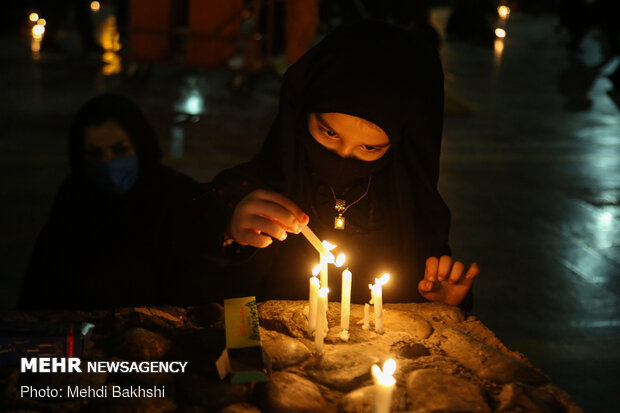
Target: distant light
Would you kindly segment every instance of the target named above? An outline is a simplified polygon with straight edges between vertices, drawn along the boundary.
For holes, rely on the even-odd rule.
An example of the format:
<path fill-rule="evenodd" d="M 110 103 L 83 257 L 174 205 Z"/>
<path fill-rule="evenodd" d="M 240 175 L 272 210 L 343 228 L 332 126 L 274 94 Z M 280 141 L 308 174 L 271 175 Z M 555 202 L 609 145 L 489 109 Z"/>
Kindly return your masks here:
<path fill-rule="evenodd" d="M 603 212 L 600 217 L 599 220 L 600 226 L 606 229 L 610 227 L 613 221 L 613 215 L 609 212 Z"/>
<path fill-rule="evenodd" d="M 40 19 L 38 19 L 37 24 L 42 26 L 46 26 L 46 20 L 42 18 Z"/>
<path fill-rule="evenodd" d="M 497 8 L 498 15 L 502 18 L 505 19 L 510 15 L 510 8 L 507 6 L 502 5 Z"/>
<path fill-rule="evenodd" d="M 90 4 L 91 11 L 96 12 L 98 12 L 100 9 L 100 3 L 97 1 L 92 1 Z"/>
<path fill-rule="evenodd" d="M 496 37 L 501 38 L 505 38 L 506 36 L 506 32 L 505 30 L 500 28 L 496 28 L 495 31 L 495 33 Z"/>
<path fill-rule="evenodd" d="M 37 24 L 38 25 L 33 26 L 32 31 L 33 37 L 36 38 L 41 38 L 43 34 L 45 31 L 45 27 L 41 25 Z"/>
<path fill-rule="evenodd" d="M 37 22 L 39 19 L 39 15 L 37 13 L 33 12 L 34 13 L 30 13 L 29 18 L 30 21 L 33 22 Z"/>

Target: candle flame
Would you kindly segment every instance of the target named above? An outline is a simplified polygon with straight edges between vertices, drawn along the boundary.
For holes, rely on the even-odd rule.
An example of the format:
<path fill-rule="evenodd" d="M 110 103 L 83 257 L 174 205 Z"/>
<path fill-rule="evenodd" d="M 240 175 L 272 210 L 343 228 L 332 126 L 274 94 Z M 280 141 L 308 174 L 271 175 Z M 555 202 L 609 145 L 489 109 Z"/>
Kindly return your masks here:
<path fill-rule="evenodd" d="M 386 284 L 389 280 L 390 278 L 390 274 L 388 273 L 384 273 L 381 278 L 375 279 L 375 284 L 378 285 L 382 285 Z"/>
<path fill-rule="evenodd" d="M 382 385 L 388 386 L 392 386 L 395 384 L 395 380 L 393 374 L 396 368 L 396 363 L 394 359 L 387 359 L 383 366 L 383 370 L 378 367 L 377 365 L 373 365 L 371 370 L 373 376 L 378 383 Z"/>
<path fill-rule="evenodd" d="M 320 282 L 318 278 L 314 276 L 310 278 L 310 283 L 312 283 L 312 284 L 317 286 L 318 287 L 320 286 Z"/>
<path fill-rule="evenodd" d="M 350 280 L 352 277 L 352 272 L 347 269 L 345 269 L 342 274 L 343 278 L 348 279 Z"/>
<path fill-rule="evenodd" d="M 500 28 L 496 28 L 495 31 L 495 33 L 496 37 L 501 38 L 505 38 L 506 36 L 506 32 L 505 30 Z"/>
<path fill-rule="evenodd" d="M 39 19 L 39 15 L 37 13 L 33 12 L 34 13 L 30 13 L 29 18 L 30 21 L 33 22 L 37 22 Z"/>
<path fill-rule="evenodd" d="M 316 277 L 320 272 L 321 268 L 321 264 L 317 264 L 313 269 L 312 271 L 312 275 Z"/>
<path fill-rule="evenodd" d="M 326 297 L 329 291 L 329 288 L 327 287 L 321 287 L 318 292 L 320 297 Z"/>
<path fill-rule="evenodd" d="M 324 240 L 323 239 L 322 243 L 325 248 L 329 251 L 334 250 L 332 249 L 336 248 L 336 245 L 333 244 L 328 241 Z"/>
<path fill-rule="evenodd" d="M 339 254 L 335 261 L 335 266 L 337 267 L 341 267 L 345 262 L 345 255 L 346 254 L 342 253 L 340 254 Z"/>
<path fill-rule="evenodd" d="M 497 8 L 498 15 L 502 18 L 506 18 L 509 16 L 511 11 L 509 7 L 507 6 L 502 5 Z"/>

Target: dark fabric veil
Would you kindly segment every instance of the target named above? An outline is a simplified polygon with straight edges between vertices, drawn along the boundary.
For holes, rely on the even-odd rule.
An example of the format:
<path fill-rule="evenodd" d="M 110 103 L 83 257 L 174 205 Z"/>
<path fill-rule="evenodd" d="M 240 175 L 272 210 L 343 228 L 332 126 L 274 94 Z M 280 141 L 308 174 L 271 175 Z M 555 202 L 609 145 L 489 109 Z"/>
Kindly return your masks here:
<path fill-rule="evenodd" d="M 449 253 L 448 240 L 450 213 L 437 190 L 443 114 L 443 73 L 438 53 L 422 32 L 409 32 L 381 22 L 367 21 L 342 27 L 331 33 L 288 69 L 283 79 L 278 115 L 259 154 L 251 161 L 221 174 L 214 182 L 218 191 L 226 191 L 232 184 L 231 175 L 243 180 L 243 185 L 253 181 L 246 193 L 254 186 L 266 187 L 284 194 L 304 208 L 308 207 L 304 200 L 310 190 L 307 175 L 307 158 L 299 129 L 310 112 L 339 112 L 363 118 L 381 127 L 388 135 L 392 144 L 389 152 L 391 159 L 383 175 L 381 193 L 373 198 L 389 212 L 389 237 L 398 250 L 398 264 L 401 281 L 407 272 L 408 282 L 400 282 L 400 288 L 391 297 L 391 301 L 424 301 L 415 288 L 423 275 L 425 258 Z M 316 230 L 316 224 L 311 215 L 310 227 Z"/>

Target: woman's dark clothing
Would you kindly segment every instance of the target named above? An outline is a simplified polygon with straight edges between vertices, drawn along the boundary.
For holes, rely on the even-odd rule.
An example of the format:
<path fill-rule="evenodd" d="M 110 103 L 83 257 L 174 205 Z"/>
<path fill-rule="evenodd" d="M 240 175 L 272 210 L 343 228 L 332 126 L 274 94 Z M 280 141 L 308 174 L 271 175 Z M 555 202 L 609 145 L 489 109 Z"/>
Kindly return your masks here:
<path fill-rule="evenodd" d="M 387 271 L 393 276 L 383 292 L 386 301 L 425 301 L 418 293 L 417 284 L 423 277 L 426 257 L 448 254 L 449 211 L 437 190 L 443 111 L 443 74 L 438 54 L 431 41 L 421 32 L 406 32 L 388 24 L 367 21 L 336 29 L 289 68 L 283 79 L 278 115 L 259 154 L 249 162 L 220 173 L 197 200 L 197 209 L 204 213 L 199 228 L 202 235 L 201 253 L 195 257 L 202 272 L 195 277 L 196 288 L 207 299 L 256 294 L 257 299 L 307 299 L 310 271 L 318 262 L 318 254 L 302 236 L 289 234 L 288 239 L 260 250 L 235 245 L 222 248 L 221 237 L 238 201 L 255 188 L 264 188 L 282 193 L 299 205 L 310 217 L 309 227 L 320 237 L 339 246 L 335 253 L 346 252 L 348 266 L 353 274 L 352 300 L 359 303 L 369 300 L 368 284 Z M 307 130 L 308 113 L 339 112 L 363 118 L 381 127 L 388 136 L 392 145 L 383 159 L 370 166 L 358 164 L 352 159 L 334 160 L 335 155 L 315 142 Z M 346 225 L 344 230 L 334 229 L 335 210 L 332 190 L 350 204 L 366 190 L 371 175 L 369 194 L 345 213 Z M 330 265 L 330 297 L 340 297 L 341 270 Z M 367 168 L 366 175 L 355 172 L 346 183 L 330 178 L 350 174 L 350 168 Z M 214 236 L 205 239 L 204 234 L 210 231 Z"/>
<path fill-rule="evenodd" d="M 183 208 L 189 203 L 197 185 L 193 180 L 161 165 L 161 154 L 154 132 L 137 106 L 126 98 L 115 95 L 102 95 L 88 102 L 76 116 L 71 129 L 69 141 L 69 155 L 72 173 L 63 183 L 56 197 L 48 220 L 37 240 L 23 286 L 19 306 L 25 308 L 97 309 L 131 305 L 175 303 L 180 304 L 193 301 L 177 260 L 182 240 L 176 229 L 183 225 L 179 221 L 187 215 Z M 84 131 L 88 126 L 100 124 L 108 120 L 116 121 L 129 136 L 136 151 L 139 164 L 139 179 L 127 194 L 120 195 L 106 194 L 87 178 L 84 171 Z"/>

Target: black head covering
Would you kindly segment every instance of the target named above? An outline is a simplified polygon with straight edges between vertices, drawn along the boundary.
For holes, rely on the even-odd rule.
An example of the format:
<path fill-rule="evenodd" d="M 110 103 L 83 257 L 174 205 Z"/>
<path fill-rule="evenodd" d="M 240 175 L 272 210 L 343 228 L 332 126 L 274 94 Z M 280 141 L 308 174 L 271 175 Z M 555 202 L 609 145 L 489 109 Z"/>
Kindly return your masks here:
<path fill-rule="evenodd" d="M 94 125 L 99 125 L 108 121 L 115 121 L 128 135 L 137 154 L 141 177 L 148 176 L 161 162 L 162 154 L 157 139 L 156 134 L 138 105 L 128 98 L 117 94 L 102 94 L 91 99 L 82 106 L 76 115 L 71 125 L 69 135 L 69 158 L 72 175 L 80 178 L 84 176 L 84 149 L 85 129 Z"/>
<path fill-rule="evenodd" d="M 249 176 L 258 178 L 261 184 L 286 195 L 303 207 L 309 191 L 306 171 L 308 167 L 301 125 L 305 124 L 309 112 L 339 112 L 363 118 L 376 124 L 386 132 L 392 144 L 388 152 L 391 159 L 383 172 L 382 193 L 375 197 L 388 212 L 394 245 L 398 245 L 401 270 L 414 273 L 401 290 L 403 294 L 394 299 L 421 301 L 413 279 L 423 275 L 425 258 L 449 253 L 448 240 L 450 213 L 437 190 L 443 115 L 443 72 L 438 54 L 431 41 L 421 32 L 403 30 L 391 25 L 374 21 L 364 21 L 336 29 L 289 68 L 283 79 L 278 115 L 258 156 L 240 168 Z"/>

